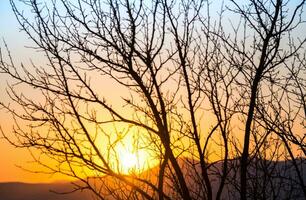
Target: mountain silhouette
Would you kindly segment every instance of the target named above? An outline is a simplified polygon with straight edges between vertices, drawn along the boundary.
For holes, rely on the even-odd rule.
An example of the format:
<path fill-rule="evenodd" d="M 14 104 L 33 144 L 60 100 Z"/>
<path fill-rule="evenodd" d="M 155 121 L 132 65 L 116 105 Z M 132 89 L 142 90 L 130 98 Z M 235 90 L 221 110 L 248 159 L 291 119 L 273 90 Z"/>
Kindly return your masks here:
<path fill-rule="evenodd" d="M 254 159 L 250 162 L 248 171 L 249 181 L 248 183 L 250 194 L 247 196 L 251 199 L 255 198 L 278 199 L 304 199 L 303 191 L 299 183 L 295 169 L 291 161 L 271 161 L 267 160 Z M 37 183 L 33 184 L 29 183 L 9 182 L 7 183 L 0 183 L 0 199 L 9 200 L 72 200 L 76 199 L 89 200 L 93 197 L 89 191 L 85 190 L 81 190 L 71 193 L 66 193 L 75 189 L 75 184 L 81 185 L 77 182 L 66 182 L 43 184 L 45 183 Z M 239 192 L 236 187 L 239 183 L 239 159 L 233 159 L 228 161 L 228 172 L 223 191 L 222 199 L 239 199 Z M 177 160 L 182 168 L 188 185 L 196 191 L 198 187 L 196 183 L 200 173 L 200 166 L 198 161 L 193 160 L 186 158 Z M 209 178 L 211 182 L 213 193 L 213 197 L 215 197 L 220 184 L 220 177 L 222 173 L 223 160 L 209 164 L 208 168 Z M 159 170 L 158 166 L 144 172 L 138 176 L 151 181 L 151 182 L 156 183 Z M 164 183 L 164 191 L 170 194 L 173 190 L 173 183 L 166 169 Z M 297 163 L 303 179 L 304 185 L 306 182 L 306 159 L 297 159 Z M 111 187 L 118 183 L 111 177 L 106 176 L 101 178 L 90 178 L 92 181 L 103 180 L 104 184 Z M 268 172 L 268 177 L 264 174 Z M 262 195 L 269 195 L 267 196 L 260 196 Z M 171 196 L 175 199 L 177 197 Z M 200 195 L 198 198 L 202 198 Z"/>
<path fill-rule="evenodd" d="M 77 199 L 88 200 L 92 199 L 88 191 L 77 191 L 72 193 L 64 194 L 57 194 L 60 193 L 64 193 L 73 190 L 73 185 L 67 182 L 46 184 L 42 183 L 36 183 L 34 184 L 30 183 L 10 182 L 7 183 L 0 183 L 0 199 L 7 200 L 75 200 Z"/>

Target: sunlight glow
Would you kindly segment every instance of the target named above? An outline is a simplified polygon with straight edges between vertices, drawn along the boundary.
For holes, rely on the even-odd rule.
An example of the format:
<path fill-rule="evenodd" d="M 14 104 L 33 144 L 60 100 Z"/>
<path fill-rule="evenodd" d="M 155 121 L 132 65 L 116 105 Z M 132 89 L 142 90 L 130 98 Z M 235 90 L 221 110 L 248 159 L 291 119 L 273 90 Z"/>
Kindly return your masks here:
<path fill-rule="evenodd" d="M 149 168 L 149 160 L 150 160 L 147 152 L 143 150 L 137 149 L 139 150 L 134 149 L 132 144 L 129 140 L 125 140 L 125 145 L 118 145 L 116 148 L 116 159 L 117 164 L 115 164 L 116 168 L 119 173 L 128 174 L 138 174 Z M 150 163 L 151 164 L 154 162 Z"/>
<path fill-rule="evenodd" d="M 121 165 L 122 171 L 122 173 L 129 173 L 137 171 L 137 170 L 139 167 L 139 160 L 136 155 L 136 154 L 131 153 L 127 151 L 125 152 L 121 152 L 120 157 L 119 157 Z"/>

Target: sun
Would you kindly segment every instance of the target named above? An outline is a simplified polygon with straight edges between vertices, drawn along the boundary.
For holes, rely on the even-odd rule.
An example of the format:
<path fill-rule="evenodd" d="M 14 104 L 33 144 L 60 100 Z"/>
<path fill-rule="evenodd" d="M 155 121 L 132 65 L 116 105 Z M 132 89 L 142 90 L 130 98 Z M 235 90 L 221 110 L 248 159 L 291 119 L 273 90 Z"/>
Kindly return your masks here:
<path fill-rule="evenodd" d="M 129 175 L 135 175 L 140 174 L 149 169 L 153 166 L 157 165 L 159 160 L 152 156 L 151 152 L 148 149 L 144 148 L 140 142 L 135 140 L 136 137 L 129 136 L 129 137 L 122 138 L 121 142 L 119 142 L 113 147 L 114 149 L 113 153 L 111 157 L 113 161 L 112 167 L 114 171 L 122 174 Z"/>
<path fill-rule="evenodd" d="M 121 152 L 120 153 L 119 157 L 120 161 L 120 164 L 122 173 L 132 173 L 138 170 L 139 168 L 139 159 L 138 159 L 136 154 L 127 151 L 123 152 L 125 151 Z"/>
<path fill-rule="evenodd" d="M 145 170 L 145 169 L 149 168 L 149 159 L 148 155 L 145 151 L 141 150 L 136 150 L 132 148 L 128 148 L 127 146 L 117 146 L 116 151 L 117 165 L 116 163 L 117 170 L 119 173 L 126 174 L 138 174 Z"/>

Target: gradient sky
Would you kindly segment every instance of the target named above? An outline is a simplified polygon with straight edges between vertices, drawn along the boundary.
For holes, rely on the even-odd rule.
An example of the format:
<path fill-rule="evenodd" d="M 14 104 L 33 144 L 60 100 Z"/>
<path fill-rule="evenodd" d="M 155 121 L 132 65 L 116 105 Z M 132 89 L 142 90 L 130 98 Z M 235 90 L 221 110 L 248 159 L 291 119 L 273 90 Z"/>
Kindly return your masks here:
<path fill-rule="evenodd" d="M 31 163 L 31 157 L 29 153 L 26 149 L 16 149 L 6 141 L 4 139 L 0 139 L 0 182 L 10 182 L 14 181 L 23 182 L 49 182 L 66 179 L 63 175 L 49 176 L 51 175 L 34 174 L 21 169 L 19 166 L 33 170 L 39 170 L 38 165 Z M 19 25 L 11 8 L 9 0 L 0 0 L 0 27 L 2 27 L 0 30 L 0 47 L 3 48 L 4 44 L 3 39 L 6 42 L 16 65 L 19 66 L 21 62 L 26 65 L 29 63 L 29 59 L 32 59 L 34 63 L 43 63 L 43 58 L 32 49 L 26 48 L 26 46 L 31 46 L 31 42 L 23 32 L 20 32 Z M 2 129 L 10 136 L 13 125 L 11 120 L 12 116 L 3 110 L 0 110 L 0 124 Z M 0 102 L 9 103 L 9 99 L 6 93 L 7 82 L 10 81 L 6 75 L 0 74 Z M 105 87 L 102 92 L 107 93 L 113 104 L 118 104 L 116 96 L 123 93 L 116 87 Z M 22 92 L 28 95 L 26 87 Z M 23 10 L 23 7 L 19 6 L 17 7 Z M 5 52 L 5 48 L 1 50 Z"/>
<path fill-rule="evenodd" d="M 17 167 L 16 165 L 21 165 L 25 167 L 33 168 L 35 165 L 25 162 L 30 160 L 31 158 L 26 150 L 18 149 L 14 148 L 5 141 L 0 139 L 0 182 L 14 181 L 31 182 L 48 182 L 61 179 L 63 177 L 50 177 L 46 175 L 37 174 L 33 174 L 25 171 Z M 3 39 L 5 40 L 11 52 L 13 57 L 17 64 L 20 64 L 21 61 L 26 63 L 33 55 L 34 51 L 30 49 L 26 49 L 25 46 L 29 46 L 30 42 L 25 34 L 20 32 L 18 27 L 18 23 L 11 9 L 10 5 L 9 0 L 0 0 L 0 36 L 1 40 L 0 42 L 0 46 L 3 47 Z M 0 102 L 8 103 L 8 98 L 5 92 L 7 77 L 1 74 L 0 79 Z M 3 131 L 8 131 L 12 126 L 9 115 L 1 110 L 0 111 L 0 120 Z M 297 34 L 305 35 L 304 30 L 299 30 Z M 108 88 L 109 90 L 113 90 L 113 88 Z"/>
<path fill-rule="evenodd" d="M 34 164 L 28 162 L 31 158 L 27 150 L 23 149 L 17 149 L 8 144 L 7 142 L 0 138 L 0 182 L 14 181 L 31 182 L 49 182 L 55 180 L 61 179 L 61 177 L 50 177 L 49 175 L 33 174 L 21 169 L 16 166 L 21 166 L 27 168 L 35 169 L 38 166 L 32 165 Z M 1 49 L 4 45 L 3 40 L 5 40 L 11 52 L 15 62 L 19 65 L 21 61 L 26 62 L 33 54 L 33 50 L 24 48 L 31 43 L 30 42 L 24 33 L 21 33 L 18 27 L 18 23 L 11 9 L 10 5 L 9 0 L 0 0 L 0 36 L 1 40 L 0 43 Z M 7 132 L 12 127 L 11 116 L 0 109 L 0 120 L 2 129 Z M 8 103 L 8 98 L 5 91 L 7 81 L 7 77 L 1 74 L 0 79 L 0 102 Z M 3 48 L 2 51 L 6 51 Z"/>
<path fill-rule="evenodd" d="M 1 151 L 0 158 L 1 162 L 0 169 L 0 182 L 9 181 L 24 181 L 31 180 L 31 177 L 27 178 L 27 176 L 25 172 L 21 170 L 14 165 L 20 165 L 24 160 L 24 156 L 26 155 L 23 150 L 16 149 L 11 146 L 4 140 L 0 140 L 0 153 Z M 1 29 L 0 33 L 1 41 L 1 48 L 3 45 L 3 38 L 13 50 L 17 50 L 22 47 L 23 36 L 18 30 L 17 22 L 12 12 L 10 7 L 9 0 L 0 0 L 0 25 Z M 7 97 L 5 93 L 5 87 L 6 81 L 2 74 L 0 80 L 0 102 L 7 102 Z M 10 122 L 8 119 L 8 115 L 1 110 L 0 121 L 1 121 L 1 125 L 4 131 L 8 130 L 9 126 L 3 127 L 4 124 L 8 125 Z M 23 51 L 19 51 L 20 53 Z"/>

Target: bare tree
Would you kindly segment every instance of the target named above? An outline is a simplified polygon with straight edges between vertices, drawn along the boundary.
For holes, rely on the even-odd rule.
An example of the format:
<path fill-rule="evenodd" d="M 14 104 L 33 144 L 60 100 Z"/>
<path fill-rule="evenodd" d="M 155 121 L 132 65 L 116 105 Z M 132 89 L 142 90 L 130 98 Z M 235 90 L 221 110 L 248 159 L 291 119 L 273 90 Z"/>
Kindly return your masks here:
<path fill-rule="evenodd" d="M 19 0 L 30 9 L 31 17 L 23 13 L 14 1 L 10 1 L 21 28 L 34 43 L 33 48 L 43 53 L 47 63 L 27 66 L 15 64 L 8 48 L 5 55 L 1 53 L 0 72 L 10 76 L 14 83 L 8 85 L 8 94 L 12 103 L 8 105 L 1 103 L 2 107 L 12 113 L 15 121 L 14 138 L 2 131 L 3 136 L 14 146 L 33 150 L 33 158 L 51 173 L 60 173 L 76 178 L 75 190 L 90 189 L 98 199 L 226 199 L 278 199 L 282 188 L 289 191 L 284 198 L 306 198 L 303 168 L 305 161 L 305 96 L 305 38 L 297 37 L 298 29 L 304 25 L 303 0 L 294 3 L 281 1 L 250 1 L 243 3 L 236 1 L 224 1 L 216 14 L 211 11 L 211 2 L 200 0 L 173 1 L 157 0 L 151 2 L 141 1 L 103 1 L 91 0 L 39 2 L 35 0 Z M 127 174 L 120 169 L 123 165 L 117 147 L 124 144 L 127 138 L 132 138 L 134 152 L 146 151 L 158 164 L 156 168 L 145 171 L 131 171 Z M 103 92 L 108 87 L 118 87 L 122 93 L 118 95 L 116 100 Z M 23 93 L 17 88 L 21 85 L 30 88 L 39 96 L 40 100 Z M 278 166 L 281 161 L 285 163 L 283 168 Z"/>

